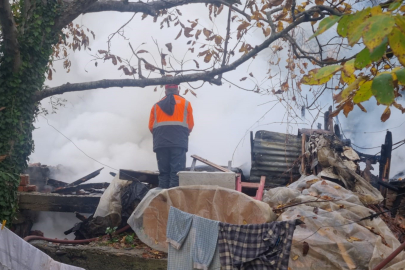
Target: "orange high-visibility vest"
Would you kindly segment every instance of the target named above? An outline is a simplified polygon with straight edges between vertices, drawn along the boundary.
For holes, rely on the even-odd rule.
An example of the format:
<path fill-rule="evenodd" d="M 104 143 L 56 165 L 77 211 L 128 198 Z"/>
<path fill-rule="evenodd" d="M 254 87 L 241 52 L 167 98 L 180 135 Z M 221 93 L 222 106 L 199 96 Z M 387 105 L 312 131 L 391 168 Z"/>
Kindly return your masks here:
<path fill-rule="evenodd" d="M 190 132 L 192 131 L 194 124 L 191 104 L 187 100 L 180 96 L 174 95 L 176 103 L 173 115 L 168 115 L 160 108 L 158 104 L 156 104 L 152 107 L 150 115 L 149 126 L 150 131 L 153 132 L 153 129 L 163 126 L 180 126 L 188 128 Z"/>

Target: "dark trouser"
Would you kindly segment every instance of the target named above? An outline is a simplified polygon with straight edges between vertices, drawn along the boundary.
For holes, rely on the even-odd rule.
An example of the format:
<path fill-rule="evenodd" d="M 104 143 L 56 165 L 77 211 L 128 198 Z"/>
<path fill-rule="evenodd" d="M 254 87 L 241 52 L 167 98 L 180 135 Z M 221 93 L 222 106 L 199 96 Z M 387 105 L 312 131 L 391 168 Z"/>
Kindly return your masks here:
<path fill-rule="evenodd" d="M 159 175 L 159 188 L 170 188 L 179 186 L 179 178 L 177 175 L 178 172 L 184 170 L 186 166 L 186 149 L 178 147 L 169 147 L 165 148 L 161 148 L 156 150 L 157 161 L 158 165 Z"/>

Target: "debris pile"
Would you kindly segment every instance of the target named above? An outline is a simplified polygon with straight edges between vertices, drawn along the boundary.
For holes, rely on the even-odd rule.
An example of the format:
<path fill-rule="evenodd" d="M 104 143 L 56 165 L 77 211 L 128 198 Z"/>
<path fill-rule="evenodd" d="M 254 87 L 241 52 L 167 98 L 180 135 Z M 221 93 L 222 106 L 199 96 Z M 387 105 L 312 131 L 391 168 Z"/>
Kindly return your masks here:
<path fill-rule="evenodd" d="M 385 258 L 389 256 L 401 244 L 380 217 L 379 213 L 373 212 L 363 205 L 358 195 L 333 182 L 312 175 L 300 179 L 287 187 L 282 187 L 271 189 L 265 192 L 263 201 L 269 204 L 279 215 L 277 221 L 284 221 L 296 219 L 302 220 L 305 224 L 297 226 L 294 233 L 289 265 L 289 269 L 372 269 Z M 405 254 L 401 254 L 389 263 L 389 269 L 400 269 L 405 266 Z"/>
<path fill-rule="evenodd" d="M 383 201 L 384 199 L 380 192 L 375 188 L 366 180 L 360 176 L 360 169 L 358 163 L 360 158 L 356 152 L 350 147 L 346 145 L 334 135 L 314 133 L 309 135 L 308 140 L 304 139 L 308 136 L 303 133 L 304 152 L 302 156 L 303 174 L 308 175 L 314 174 L 323 179 L 335 182 L 356 193 L 364 204 L 377 204 Z"/>

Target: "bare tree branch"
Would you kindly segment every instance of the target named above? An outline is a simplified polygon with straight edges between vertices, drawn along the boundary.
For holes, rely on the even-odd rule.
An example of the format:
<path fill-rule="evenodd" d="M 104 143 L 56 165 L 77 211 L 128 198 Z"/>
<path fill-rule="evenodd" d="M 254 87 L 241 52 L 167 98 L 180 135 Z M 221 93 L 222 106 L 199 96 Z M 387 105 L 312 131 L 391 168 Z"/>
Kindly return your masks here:
<path fill-rule="evenodd" d="M 58 31 L 72 21 L 82 13 L 90 13 L 108 11 L 143 13 L 153 16 L 156 16 L 160 10 L 168 9 L 174 7 L 190 4 L 203 3 L 208 4 L 232 4 L 232 2 L 223 0 L 159 0 L 146 3 L 142 2 L 112 1 L 83 0 L 82 0 L 75 0 L 71 2 L 67 2 L 67 6 L 62 14 L 55 23 L 54 31 Z M 242 11 L 236 9 L 234 10 L 245 15 Z"/>
<path fill-rule="evenodd" d="M 0 23 L 2 34 L 5 50 L 5 54 L 12 56 L 13 72 L 17 72 L 20 66 L 21 66 L 21 62 L 19 46 L 17 37 L 18 33 L 17 27 L 12 13 L 10 4 L 9 0 L 0 0 Z"/>
<path fill-rule="evenodd" d="M 72 84 L 68 83 L 60 86 L 39 91 L 35 94 L 34 99 L 35 101 L 39 101 L 47 97 L 68 92 L 81 91 L 100 88 L 123 87 L 143 87 L 155 85 L 178 84 L 185 82 L 206 81 L 218 85 L 222 84 L 221 79 L 215 77 L 235 69 L 242 64 L 258 54 L 260 52 L 269 47 L 272 43 L 280 38 L 285 37 L 287 33 L 298 25 L 309 20 L 305 15 L 288 25 L 282 32 L 275 33 L 259 45 L 254 47 L 251 51 L 243 55 L 232 63 L 207 72 L 194 73 L 185 75 L 180 75 L 172 77 L 150 78 L 139 79 L 135 80 L 131 79 L 120 79 L 104 80 L 82 83 L 76 83 Z"/>

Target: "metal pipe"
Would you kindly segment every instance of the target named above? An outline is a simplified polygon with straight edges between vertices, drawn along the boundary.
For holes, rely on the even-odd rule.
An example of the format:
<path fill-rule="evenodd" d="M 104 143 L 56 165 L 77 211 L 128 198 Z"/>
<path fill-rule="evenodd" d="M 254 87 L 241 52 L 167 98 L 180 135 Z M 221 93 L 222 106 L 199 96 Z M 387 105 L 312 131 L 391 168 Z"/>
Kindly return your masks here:
<path fill-rule="evenodd" d="M 94 241 L 100 238 L 98 237 L 89 239 L 77 240 L 67 240 L 55 239 L 38 236 L 28 236 L 23 239 L 27 242 L 29 242 L 35 240 L 43 240 L 49 242 L 67 244 L 86 244 Z M 126 226 L 115 232 L 115 234 L 119 234 L 124 232 L 127 231 L 130 227 L 131 226 L 127 225 Z"/>
<path fill-rule="evenodd" d="M 396 250 L 380 263 L 372 270 L 381 270 L 383 268 L 390 262 L 404 249 L 405 249 L 405 242 L 401 244 Z"/>

